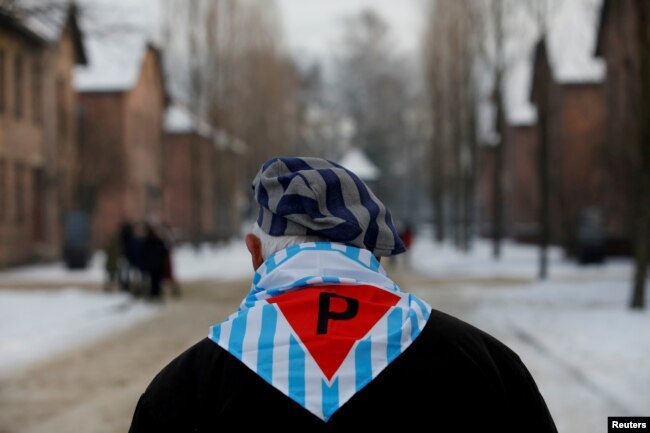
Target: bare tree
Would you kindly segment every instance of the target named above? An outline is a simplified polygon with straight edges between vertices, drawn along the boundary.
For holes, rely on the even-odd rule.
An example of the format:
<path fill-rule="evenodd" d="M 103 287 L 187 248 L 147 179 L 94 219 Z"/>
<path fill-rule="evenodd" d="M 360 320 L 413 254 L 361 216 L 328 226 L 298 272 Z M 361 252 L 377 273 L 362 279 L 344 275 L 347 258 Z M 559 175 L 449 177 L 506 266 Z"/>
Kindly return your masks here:
<path fill-rule="evenodd" d="M 392 203 L 396 215 L 406 217 L 414 211 L 405 209 L 404 197 L 413 193 L 410 179 L 405 179 L 411 167 L 408 158 L 409 150 L 412 145 L 407 136 L 406 112 L 411 103 L 408 85 L 408 63 L 406 58 L 394 48 L 388 23 L 373 10 L 365 10 L 358 14 L 350 17 L 344 23 L 341 48 L 338 52 L 336 78 L 339 91 L 339 100 L 343 111 L 354 121 L 355 132 L 352 138 L 354 143 L 365 151 L 369 157 L 380 169 L 382 174 L 375 189 L 387 202 Z"/>
<path fill-rule="evenodd" d="M 476 140 L 477 79 L 476 74 L 476 61 L 479 53 L 478 10 L 475 2 L 461 1 L 450 3 L 437 1 L 428 3 L 427 22 L 423 46 L 433 128 L 431 147 L 431 164 L 433 168 L 432 185 L 436 238 L 441 241 L 450 233 L 456 245 L 466 251 L 470 244 L 474 196 Z"/>
<path fill-rule="evenodd" d="M 189 65 L 176 72 L 178 81 L 184 84 L 178 89 L 198 119 L 220 128 L 246 142 L 249 147 L 248 157 L 239 173 L 242 179 L 252 178 L 262 162 L 270 157 L 288 153 L 299 137 L 299 79 L 294 65 L 282 49 L 280 24 L 274 2 L 254 0 L 244 2 L 235 0 L 165 0 L 167 21 L 174 31 L 167 30 L 167 44 L 176 48 L 174 66 Z M 184 23 L 178 18 L 187 17 Z"/>
<path fill-rule="evenodd" d="M 488 54 L 488 63 L 491 67 L 494 78 L 494 82 L 491 99 L 496 112 L 495 129 L 499 140 L 494 149 L 493 192 L 492 224 L 493 248 L 493 257 L 498 260 L 501 256 L 501 244 L 504 233 L 504 211 L 505 203 L 504 199 L 505 179 L 505 161 L 507 150 L 506 115 L 504 100 L 504 83 L 507 66 L 505 50 L 506 26 L 506 7 L 505 0 L 489 0 L 486 5 L 487 9 L 484 15 L 489 22 L 490 26 L 484 26 L 491 31 L 487 32 L 490 37 L 486 39 L 492 46 L 485 50 Z"/>
<path fill-rule="evenodd" d="M 555 109 L 550 97 L 551 90 L 547 87 L 551 84 L 552 76 L 540 76 L 538 80 L 536 102 L 538 117 L 538 140 L 539 144 L 538 161 L 538 179 L 540 191 L 539 222 L 539 260 L 538 277 L 545 280 L 548 276 L 548 251 L 551 240 L 551 205 L 552 185 L 550 163 L 550 131 L 551 117 L 554 113 Z M 546 64 L 546 67 L 541 68 L 542 74 L 551 73 L 546 45 L 546 41 L 553 12 L 558 6 L 557 0 L 530 0 L 529 7 L 538 28 L 539 41 L 536 47 L 536 57 Z"/>
<path fill-rule="evenodd" d="M 638 78 L 640 85 L 640 93 L 638 97 L 637 123 L 638 127 L 638 136 L 636 144 L 638 150 L 639 166 L 637 170 L 636 196 L 635 253 L 635 269 L 631 307 L 636 309 L 645 308 L 645 290 L 648 265 L 650 261 L 650 27 L 650 7 L 647 1 L 641 0 L 635 0 L 634 5 L 636 18 L 638 58 Z"/>

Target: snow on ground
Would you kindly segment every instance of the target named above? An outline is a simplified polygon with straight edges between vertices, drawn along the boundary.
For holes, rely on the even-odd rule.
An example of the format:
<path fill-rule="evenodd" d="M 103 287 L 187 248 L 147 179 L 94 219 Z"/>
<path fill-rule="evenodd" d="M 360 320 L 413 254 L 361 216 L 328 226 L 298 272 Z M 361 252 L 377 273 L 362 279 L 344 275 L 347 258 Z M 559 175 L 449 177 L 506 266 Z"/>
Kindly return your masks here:
<path fill-rule="evenodd" d="M 497 263 L 492 259 L 490 242 L 477 241 L 471 253 L 461 253 L 449 246 L 437 246 L 426 233 L 420 232 L 410 253 L 413 269 L 432 278 L 432 282 L 408 290 L 463 305 L 467 314 L 461 318 L 497 337 L 518 353 L 532 372 L 561 431 L 604 431 L 607 415 L 647 415 L 650 407 L 650 367 L 650 310 L 635 312 L 628 310 L 632 266 L 629 260 L 611 260 L 600 266 L 581 267 L 565 259 L 557 248 L 550 251 L 550 278 L 544 282 L 536 280 L 538 253 L 535 247 L 504 243 L 502 259 Z M 156 313 L 156 307 L 133 301 L 121 294 L 91 293 L 73 289 L 42 291 L 0 290 L 0 371 L 35 361 L 130 326 Z M 178 247 L 173 258 L 180 281 L 249 278 L 252 274 L 250 260 L 242 240 L 220 246 Z M 75 272 L 65 270 L 61 264 L 31 266 L 0 273 L 0 282 L 6 288 L 11 281 L 38 283 L 102 282 L 103 278 L 103 256 L 98 252 L 88 270 Z"/>
<path fill-rule="evenodd" d="M 127 294 L 112 294 L 84 291 L 72 288 L 62 290 L 34 291 L 4 290 L 0 292 L 0 373 L 42 360 L 110 334 L 124 330 L 154 315 L 160 309 L 153 305 L 135 301 Z"/>
<path fill-rule="evenodd" d="M 500 334 L 512 332 L 527 346 L 524 350 L 528 357 L 543 355 L 549 362 L 561 365 L 563 369 L 573 371 L 581 383 L 611 402 L 617 412 L 609 415 L 635 415 L 645 413 L 650 409 L 650 369 L 647 364 L 650 357 L 650 311 L 639 312 L 626 309 L 630 293 L 630 284 L 626 281 L 565 282 L 559 281 L 537 282 L 525 287 L 493 293 L 482 302 L 472 317 L 475 322 Z"/>
<path fill-rule="evenodd" d="M 175 250 L 174 261 L 177 276 L 181 282 L 207 279 L 232 280 L 253 277 L 253 270 L 250 256 L 243 240 L 235 240 L 228 244 L 219 246 L 204 245 L 197 249 L 190 247 L 185 247 Z"/>
<path fill-rule="evenodd" d="M 187 245 L 178 246 L 174 251 L 173 258 L 174 269 L 177 277 L 181 283 L 185 282 L 209 279 L 229 280 L 252 277 L 252 266 L 243 240 L 235 240 L 228 244 L 214 245 L 204 244 L 197 248 Z M 93 256 L 86 270 L 69 270 L 60 262 L 45 264 L 25 266 L 6 271 L 0 273 L 0 283 L 44 283 L 67 284 L 95 284 L 102 283 L 105 278 L 104 266 L 105 256 L 103 252 L 97 251 Z"/>
<path fill-rule="evenodd" d="M 10 289 L 12 283 L 49 286 L 53 285 L 100 284 L 104 281 L 104 253 L 97 252 L 86 270 L 70 271 L 61 263 L 24 266 L 16 269 L 0 272 L 0 285 L 10 290 L 0 290 L 0 374 L 7 370 L 27 365 L 127 328 L 154 315 L 159 309 L 152 305 L 133 300 L 128 294 L 119 293 L 91 292 L 73 288 L 22 291 Z M 203 245 L 198 248 L 183 246 L 175 249 L 173 258 L 177 277 L 181 283 L 207 279 L 228 280 L 252 277 L 252 265 L 243 240 L 218 246 Z"/>
<path fill-rule="evenodd" d="M 471 307 L 462 319 L 482 329 L 501 340 L 518 353 L 533 374 L 561 431 L 589 432 L 606 430 L 606 417 L 618 415 L 636 416 L 647 415 L 650 408 L 650 310 L 632 311 L 628 308 L 631 291 L 632 264 L 630 260 L 610 260 L 603 266 L 580 266 L 563 258 L 559 250 L 553 249 L 550 254 L 550 277 L 542 282 L 536 279 L 538 252 L 535 247 L 505 243 L 502 260 L 497 263 L 491 258 L 491 243 L 479 241 L 470 254 L 459 253 L 450 246 L 437 246 L 427 239 L 420 239 L 413 247 L 412 264 L 417 271 L 445 281 L 457 281 L 449 290 Z M 427 289 L 415 289 L 419 293 Z"/>
<path fill-rule="evenodd" d="M 539 253 L 536 247 L 529 245 L 524 245 L 506 241 L 502 245 L 502 259 L 497 261 L 492 258 L 492 244 L 484 240 L 474 242 L 472 250 L 468 253 L 461 252 L 449 244 L 439 245 L 432 242 L 428 233 L 424 232 L 418 238 L 419 242 L 415 242 L 411 251 L 411 260 L 415 269 L 424 274 L 436 278 L 452 279 L 457 278 L 504 278 L 533 279 L 537 278 Z M 579 266 L 574 262 L 564 258 L 561 249 L 552 246 L 549 250 L 549 268 L 551 277 L 561 277 L 590 280 L 596 278 L 630 278 L 633 266 L 629 260 L 621 259 L 610 259 L 601 266 Z"/>

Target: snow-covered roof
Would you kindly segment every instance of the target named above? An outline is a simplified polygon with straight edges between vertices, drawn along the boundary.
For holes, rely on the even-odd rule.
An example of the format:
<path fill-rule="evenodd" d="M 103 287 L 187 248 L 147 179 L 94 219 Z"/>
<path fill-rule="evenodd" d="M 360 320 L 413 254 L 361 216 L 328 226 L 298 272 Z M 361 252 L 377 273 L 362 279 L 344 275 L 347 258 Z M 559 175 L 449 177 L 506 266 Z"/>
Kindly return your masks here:
<path fill-rule="evenodd" d="M 359 148 L 351 147 L 343 156 L 338 163 L 356 174 L 360 178 L 365 181 L 371 181 L 379 179 L 380 170 Z"/>
<path fill-rule="evenodd" d="M 64 28 L 67 15 L 67 11 L 64 9 L 54 8 L 50 11 L 48 11 L 47 18 L 39 15 L 28 16 L 25 20 L 25 25 L 31 30 L 47 41 L 51 43 L 58 41 Z"/>
<path fill-rule="evenodd" d="M 156 0 L 140 0 L 136 2 L 129 0 L 82 0 L 79 5 L 82 11 L 81 26 L 84 32 L 89 65 L 75 68 L 75 86 L 78 91 L 124 91 L 133 87 L 136 83 L 148 45 L 157 40 L 158 6 Z"/>
<path fill-rule="evenodd" d="M 212 138 L 216 132 L 216 129 L 214 128 L 205 121 L 197 120 L 196 116 L 186 107 L 178 102 L 174 102 L 166 109 L 164 123 L 165 132 L 175 134 L 196 133 L 205 138 Z"/>
<path fill-rule="evenodd" d="M 229 149 L 239 154 L 245 153 L 247 149 L 247 145 L 240 139 L 229 134 L 221 129 L 213 127 L 205 120 L 201 120 L 197 121 L 196 116 L 185 106 L 179 102 L 173 102 L 166 109 L 164 120 L 164 129 L 167 134 L 190 134 L 195 133 L 202 137 L 212 141 L 218 149 Z"/>
<path fill-rule="evenodd" d="M 603 0 L 563 0 L 553 3 L 557 6 L 550 9 L 550 21 L 548 27 L 547 45 L 549 58 L 554 78 L 559 84 L 601 82 L 605 76 L 605 67 L 603 61 L 593 56 L 597 36 L 598 14 Z M 521 18 L 530 21 L 524 28 L 528 31 L 513 35 L 519 45 L 518 50 L 523 54 L 516 63 L 510 66 L 507 74 L 506 95 L 508 119 L 511 124 L 529 124 L 535 122 L 537 117 L 535 108 L 530 101 L 530 91 L 532 80 L 532 67 L 534 47 L 539 37 L 533 19 L 529 16 Z"/>
<path fill-rule="evenodd" d="M 167 109 L 165 113 L 164 124 L 165 132 L 170 133 L 176 133 L 180 134 L 185 133 L 190 133 L 194 131 L 194 122 L 190 112 L 184 107 L 179 104 L 172 104 Z"/>
<path fill-rule="evenodd" d="M 566 0 L 559 3 L 560 5 L 549 26 L 548 41 L 549 58 L 555 79 L 560 83 L 579 82 L 601 82 L 605 76 L 605 66 L 603 61 L 593 55 L 597 39 L 598 14 L 603 0 Z"/>
<path fill-rule="evenodd" d="M 46 41 L 51 43 L 59 40 L 67 19 L 70 2 L 66 0 L 17 0 L 14 4 L 15 9 L 11 9 L 20 19 L 23 26 L 33 32 Z"/>
<path fill-rule="evenodd" d="M 147 44 L 145 38 L 134 36 L 122 39 L 121 45 L 117 40 L 90 39 L 86 41 L 88 56 L 88 65 L 75 68 L 74 78 L 75 88 L 79 91 L 123 91 L 132 88 L 135 84 L 139 75 L 140 69 L 146 50 Z"/>
<path fill-rule="evenodd" d="M 537 113 L 536 108 L 530 100 L 530 90 L 532 83 L 532 64 L 530 59 L 526 59 L 513 65 L 507 72 L 507 80 L 505 100 L 506 99 L 508 120 L 510 124 L 517 125 L 526 125 L 534 123 L 537 118 Z"/>
<path fill-rule="evenodd" d="M 3 18 L 3 26 L 8 25 L 12 28 L 20 31 L 26 36 L 39 43 L 52 44 L 58 43 L 66 26 L 70 24 L 73 38 L 75 61 L 78 65 L 86 63 L 85 48 L 82 35 L 78 27 L 77 14 L 78 8 L 68 0 L 17 0 L 9 6 L 0 7 L 0 18 Z"/>

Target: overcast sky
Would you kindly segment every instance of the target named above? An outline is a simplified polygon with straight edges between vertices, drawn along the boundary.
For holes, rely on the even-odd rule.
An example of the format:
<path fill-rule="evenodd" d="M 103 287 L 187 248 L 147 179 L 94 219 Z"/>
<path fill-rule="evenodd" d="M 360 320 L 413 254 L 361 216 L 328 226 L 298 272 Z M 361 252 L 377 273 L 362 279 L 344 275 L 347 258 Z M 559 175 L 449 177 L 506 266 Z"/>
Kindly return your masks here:
<path fill-rule="evenodd" d="M 352 15 L 366 8 L 372 8 L 382 16 L 390 24 L 392 37 L 397 47 L 409 51 L 415 51 L 420 38 L 422 9 L 422 0 L 277 0 L 278 7 L 284 24 L 285 39 L 289 48 L 296 54 L 300 55 L 304 54 L 313 57 L 328 58 L 336 49 L 336 45 L 340 38 L 343 17 Z"/>

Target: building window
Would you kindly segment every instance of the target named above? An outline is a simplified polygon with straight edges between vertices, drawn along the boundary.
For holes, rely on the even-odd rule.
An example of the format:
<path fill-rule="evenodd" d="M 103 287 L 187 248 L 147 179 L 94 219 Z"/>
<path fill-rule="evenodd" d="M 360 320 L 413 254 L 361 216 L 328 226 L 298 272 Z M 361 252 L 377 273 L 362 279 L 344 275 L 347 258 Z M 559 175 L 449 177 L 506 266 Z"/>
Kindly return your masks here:
<path fill-rule="evenodd" d="M 15 213 L 15 221 L 18 225 L 24 221 L 26 214 L 26 200 L 25 193 L 26 195 L 25 182 L 25 170 L 23 165 L 19 163 L 15 167 Z"/>
<path fill-rule="evenodd" d="M 43 79 L 42 66 L 40 59 L 35 59 L 32 65 L 32 103 L 33 105 L 32 110 L 34 122 L 38 124 L 42 123 L 43 111 L 43 97 L 42 93 L 43 89 L 42 80 Z"/>
<path fill-rule="evenodd" d="M 5 52 L 0 50 L 0 114 L 5 112 L 5 108 L 6 102 L 5 91 L 6 87 L 5 72 Z"/>
<path fill-rule="evenodd" d="M 17 55 L 14 60 L 14 113 L 16 118 L 21 118 L 23 114 L 23 100 L 24 96 L 23 81 L 23 60 L 21 55 Z"/>
<path fill-rule="evenodd" d="M 66 102 L 66 84 L 64 78 L 58 78 L 56 84 L 57 112 L 58 137 L 61 142 L 65 142 L 67 140 L 69 131 L 68 130 L 69 113 Z"/>
<path fill-rule="evenodd" d="M 4 221 L 7 216 L 7 207 L 8 203 L 7 196 L 6 168 L 6 163 L 4 160 L 0 160 L 0 222 Z"/>

